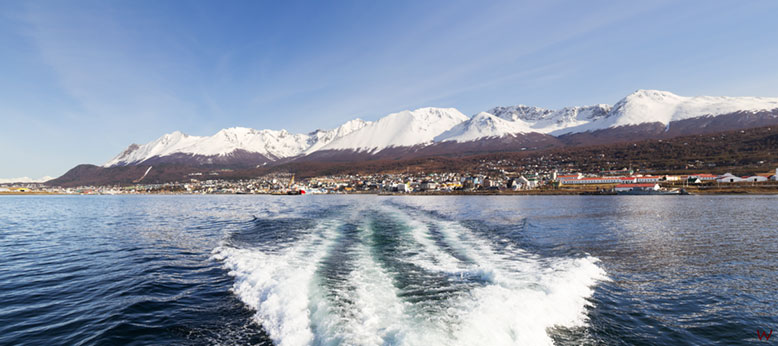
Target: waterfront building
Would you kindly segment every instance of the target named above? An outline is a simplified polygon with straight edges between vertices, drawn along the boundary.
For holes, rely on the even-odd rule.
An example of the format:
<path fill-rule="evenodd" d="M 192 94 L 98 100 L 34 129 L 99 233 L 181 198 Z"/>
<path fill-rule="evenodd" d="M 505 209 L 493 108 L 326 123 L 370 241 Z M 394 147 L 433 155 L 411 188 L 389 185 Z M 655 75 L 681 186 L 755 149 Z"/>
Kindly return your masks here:
<path fill-rule="evenodd" d="M 635 182 L 638 183 L 656 183 L 660 181 L 661 177 L 655 176 L 638 176 L 640 177 L 635 177 Z"/>
<path fill-rule="evenodd" d="M 742 178 L 734 175 L 730 173 L 726 173 L 726 174 L 720 176 L 716 178 L 716 181 L 720 183 L 734 183 L 746 181 Z"/>
<path fill-rule="evenodd" d="M 634 182 L 634 180 L 623 180 L 626 178 L 620 177 L 586 177 L 586 178 L 563 180 L 560 181 L 560 184 L 565 184 L 565 185 L 569 184 L 573 185 L 592 184 L 618 184 L 624 182 Z"/>
<path fill-rule="evenodd" d="M 696 178 L 703 182 L 705 181 L 709 181 L 716 180 L 718 176 L 711 174 L 692 174 L 694 175 L 689 175 L 689 178 Z"/>
<path fill-rule="evenodd" d="M 652 190 L 657 191 L 661 188 L 657 183 L 651 184 L 641 183 L 643 184 L 622 184 L 616 185 L 615 190 L 616 192 L 620 192 L 640 190 L 645 190 L 643 191 Z"/>
<path fill-rule="evenodd" d="M 682 177 L 677 175 L 666 175 L 662 177 L 660 177 L 660 180 L 671 182 L 669 181 L 681 181 L 682 179 Z"/>
<path fill-rule="evenodd" d="M 569 180 L 580 179 L 583 177 L 582 173 L 578 173 L 576 174 L 572 174 L 558 175 L 555 180 L 562 182 L 563 181 Z"/>

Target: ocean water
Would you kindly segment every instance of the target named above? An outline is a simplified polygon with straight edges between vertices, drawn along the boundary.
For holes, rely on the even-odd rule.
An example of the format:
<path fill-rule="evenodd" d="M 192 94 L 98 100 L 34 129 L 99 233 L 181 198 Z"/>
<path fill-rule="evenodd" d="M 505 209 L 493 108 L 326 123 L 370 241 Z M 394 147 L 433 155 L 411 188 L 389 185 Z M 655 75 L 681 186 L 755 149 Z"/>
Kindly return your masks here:
<path fill-rule="evenodd" d="M 92 345 L 97 344 L 433 345 L 603 345 L 753 344 L 774 342 L 759 339 L 758 332 L 778 328 L 778 198 L 768 196 L 168 196 L 3 196 L 0 200 L 0 344 Z"/>

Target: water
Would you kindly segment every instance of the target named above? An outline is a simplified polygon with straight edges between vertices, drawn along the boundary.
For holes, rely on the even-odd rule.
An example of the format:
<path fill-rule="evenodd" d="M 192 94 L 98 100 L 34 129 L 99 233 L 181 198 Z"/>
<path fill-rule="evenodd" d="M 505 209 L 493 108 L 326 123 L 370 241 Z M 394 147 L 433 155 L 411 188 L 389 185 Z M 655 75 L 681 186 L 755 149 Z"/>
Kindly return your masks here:
<path fill-rule="evenodd" d="M 720 344 L 757 344 L 757 330 L 778 329 L 778 220 L 778 198 L 767 196 L 491 196 L 413 196 L 5 196 L 0 199 L 0 344 L 268 344 L 439 345 Z"/>

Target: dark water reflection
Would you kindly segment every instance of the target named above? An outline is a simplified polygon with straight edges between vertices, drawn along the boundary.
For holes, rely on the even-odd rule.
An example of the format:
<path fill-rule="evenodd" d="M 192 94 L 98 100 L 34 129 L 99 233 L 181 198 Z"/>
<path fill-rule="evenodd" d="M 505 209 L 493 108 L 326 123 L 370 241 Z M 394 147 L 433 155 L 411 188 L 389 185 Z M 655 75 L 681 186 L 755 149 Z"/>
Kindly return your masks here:
<path fill-rule="evenodd" d="M 757 329 L 778 329 L 778 198 L 769 196 L 667 196 L 433 197 L 325 196 L 285 197 L 257 196 L 77 196 L 73 197 L 0 197 L 0 344 L 270 344 L 267 334 L 252 319 L 253 313 L 230 292 L 234 281 L 219 261 L 212 260 L 212 250 L 228 239 L 243 244 L 256 244 L 259 232 L 265 240 L 271 233 L 278 248 L 295 243 L 301 235 L 294 230 L 314 227 L 317 219 L 344 212 L 354 205 L 389 205 L 413 213 L 427 213 L 433 218 L 457 221 L 498 248 L 516 246 L 543 257 L 596 256 L 610 279 L 597 285 L 587 314 L 589 321 L 585 331 L 561 329 L 552 333 L 558 344 L 755 344 Z M 340 269 L 329 256 L 322 270 Z"/>
<path fill-rule="evenodd" d="M 668 196 L 593 196 L 589 197 L 546 197 L 519 199 L 497 198 L 474 201 L 464 199 L 451 203 L 458 206 L 447 211 L 450 216 L 465 219 L 490 220 L 495 229 L 509 226 L 526 216 L 528 225 L 523 238 L 540 252 L 563 253 L 582 251 L 599 258 L 612 281 L 599 285 L 594 297 L 595 307 L 590 314 L 593 335 L 605 343 L 650 344 L 750 344 L 757 341 L 756 329 L 768 330 L 778 325 L 778 236 L 778 198 L 771 196 L 690 196 L 686 197 Z M 409 198 L 408 204 L 432 205 Z M 468 210 L 464 214 L 456 209 Z"/>

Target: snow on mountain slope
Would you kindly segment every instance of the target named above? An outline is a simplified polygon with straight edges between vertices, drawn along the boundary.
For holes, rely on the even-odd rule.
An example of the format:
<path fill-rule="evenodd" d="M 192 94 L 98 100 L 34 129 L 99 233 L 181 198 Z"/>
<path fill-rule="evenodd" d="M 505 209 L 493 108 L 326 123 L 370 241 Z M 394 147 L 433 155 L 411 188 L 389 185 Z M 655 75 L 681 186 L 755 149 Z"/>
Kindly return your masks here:
<path fill-rule="evenodd" d="M 248 128 L 234 127 L 236 128 L 223 129 L 213 136 L 203 138 L 198 145 L 187 148 L 181 152 L 198 154 L 207 156 L 218 155 L 225 155 L 239 149 L 262 154 L 271 158 L 286 157 L 295 155 L 299 153 L 307 147 L 308 136 L 301 134 L 292 134 L 284 130 L 257 130 Z"/>
<path fill-rule="evenodd" d="M 480 113 L 467 122 L 458 125 L 437 137 L 436 141 L 450 141 L 465 142 L 490 137 L 500 137 L 511 134 L 535 132 L 554 135 L 584 132 L 628 125 L 635 125 L 658 122 L 669 126 L 671 122 L 703 116 L 713 116 L 741 111 L 753 111 L 778 109 L 778 98 L 736 97 L 712 97 L 708 96 L 692 97 L 679 96 L 669 92 L 653 90 L 639 90 L 624 98 L 612 107 L 604 104 L 580 107 L 569 107 L 553 110 L 523 105 L 493 108 L 486 112 Z"/>
<path fill-rule="evenodd" d="M 555 128 L 561 128 L 573 126 L 577 124 L 596 121 L 605 117 L 610 112 L 612 108 L 610 105 L 602 104 L 590 106 L 582 106 L 566 107 L 555 111 L 546 119 L 542 119 L 547 121 L 546 132 L 550 131 Z"/>
<path fill-rule="evenodd" d="M 296 155 L 308 147 L 308 136 L 299 134 L 291 134 L 284 130 L 277 131 L 273 130 L 258 130 L 247 128 L 236 127 L 221 130 L 212 136 L 206 137 L 186 135 L 178 131 L 164 135 L 155 141 L 142 145 L 133 144 L 126 150 L 110 161 L 104 164 L 105 167 L 138 163 L 154 157 L 161 157 L 178 153 L 185 154 L 208 156 L 222 156 L 227 155 L 237 150 L 242 150 L 261 154 L 271 159 Z"/>
<path fill-rule="evenodd" d="M 305 154 L 314 152 L 333 141 L 334 139 L 342 137 L 371 124 L 371 123 L 358 118 L 357 119 L 351 120 L 347 122 L 335 129 L 327 131 L 323 130 L 317 130 L 310 133 L 309 146 L 305 151 Z"/>
<path fill-rule="evenodd" d="M 705 116 L 713 116 L 741 111 L 753 111 L 770 110 L 778 108 L 778 98 L 744 97 L 717 97 L 707 96 L 687 97 L 676 95 L 670 92 L 654 90 L 638 90 L 616 103 L 606 116 L 584 124 L 558 129 L 550 134 L 555 135 L 590 131 L 622 126 L 657 122 L 667 125 L 675 121 Z"/>
<path fill-rule="evenodd" d="M 601 104 L 592 106 L 578 107 L 567 107 L 557 110 L 553 110 L 522 105 L 505 107 L 496 107 L 486 112 L 481 112 L 466 122 L 459 124 L 435 138 L 435 142 L 444 141 L 451 141 L 462 142 L 478 140 L 482 138 L 497 137 L 514 134 L 535 132 L 546 134 L 561 129 L 587 124 L 605 117 L 610 110 L 610 106 Z"/>
<path fill-rule="evenodd" d="M 486 112 L 505 120 L 512 121 L 522 121 L 527 124 L 531 128 L 533 132 L 548 133 L 556 130 L 585 124 L 605 117 L 611 109 L 611 106 L 603 104 L 598 104 L 600 105 L 567 107 L 557 110 L 553 110 L 522 105 L 505 107 L 496 107 Z"/>
<path fill-rule="evenodd" d="M 740 97 L 713 97 L 709 96 L 687 97 L 679 96 L 669 92 L 653 90 L 638 90 L 616 104 L 608 118 L 618 116 L 617 121 L 613 124 L 616 126 L 637 124 L 654 121 L 666 124 L 672 121 L 682 120 L 705 115 L 717 115 L 731 113 L 739 111 L 750 111 L 769 110 L 778 108 L 778 98 Z"/>
<path fill-rule="evenodd" d="M 544 119 L 554 112 L 553 110 L 537 107 L 522 105 L 518 105 L 514 106 L 503 106 L 495 107 L 485 112 L 508 121 L 514 121 L 518 120 L 529 121 L 534 121 Z"/>
<path fill-rule="evenodd" d="M 431 142 L 439 135 L 455 126 L 468 120 L 469 118 L 454 108 L 434 108 L 430 107 L 390 114 L 347 135 L 336 139 L 320 149 L 325 150 L 353 150 L 374 152 L 391 147 L 412 146 Z"/>
<path fill-rule="evenodd" d="M 521 120 L 531 122 L 536 121 L 551 120 L 555 122 L 562 123 L 573 121 L 591 121 L 605 116 L 611 109 L 611 105 L 601 104 L 590 106 L 583 106 L 567 107 L 557 110 L 553 110 L 537 107 L 533 107 L 522 105 L 502 107 L 496 107 L 486 112 L 509 121 Z"/>
<path fill-rule="evenodd" d="M 533 132 L 530 125 L 521 120 L 510 121 L 485 112 L 481 112 L 469 120 L 462 123 L 458 124 L 449 130 L 436 137 L 433 141 L 438 142 L 450 141 L 461 142 L 473 141 L 481 138 L 496 137 L 500 137 L 511 134 Z"/>
<path fill-rule="evenodd" d="M 171 153 L 177 152 L 196 143 L 202 137 L 191 136 L 184 134 L 178 131 L 164 135 L 153 141 L 143 145 L 132 144 L 124 151 L 103 165 L 105 167 L 120 165 L 125 165 L 142 161 L 148 158 L 156 156 L 162 156 Z"/>
<path fill-rule="evenodd" d="M 556 136 L 647 123 L 662 123 L 669 127 L 671 122 L 705 116 L 715 116 L 743 111 L 750 112 L 778 109 L 778 98 L 740 97 L 682 97 L 666 91 L 638 90 L 611 106 L 603 104 L 579 107 L 569 107 L 553 110 L 522 105 L 505 107 L 497 107 L 469 118 L 454 108 L 424 108 L 390 114 L 374 122 L 354 119 L 333 130 L 319 130 L 306 134 L 292 134 L 284 130 L 259 130 L 237 127 L 222 130 L 212 136 L 190 136 L 176 131 L 143 145 L 134 144 L 105 164 L 105 167 L 137 164 L 150 159 L 175 155 L 177 159 L 189 159 L 186 155 L 210 158 L 216 156 L 242 160 L 240 155 L 253 154 L 252 160 L 263 159 L 272 160 L 309 154 L 322 150 L 353 150 L 374 153 L 390 147 L 406 147 L 437 142 L 467 142 L 486 138 L 534 132 Z"/>

